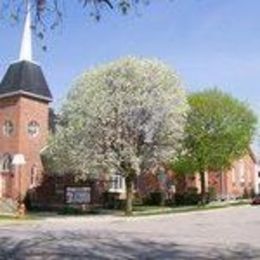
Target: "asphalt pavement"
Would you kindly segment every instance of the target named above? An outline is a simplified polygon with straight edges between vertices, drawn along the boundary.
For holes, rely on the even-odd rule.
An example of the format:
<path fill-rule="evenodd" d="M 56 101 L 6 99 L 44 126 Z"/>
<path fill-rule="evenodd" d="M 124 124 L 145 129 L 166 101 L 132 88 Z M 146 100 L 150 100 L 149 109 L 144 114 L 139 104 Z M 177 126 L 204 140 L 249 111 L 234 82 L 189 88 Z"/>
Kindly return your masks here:
<path fill-rule="evenodd" d="M 17 223 L 0 222 L 0 259 L 38 259 L 51 260 L 78 259 L 181 259 L 233 259 L 260 259 L 260 206 L 243 206 L 215 210 L 141 217 L 92 216 L 78 217 L 47 217 L 39 221 L 25 221 Z"/>

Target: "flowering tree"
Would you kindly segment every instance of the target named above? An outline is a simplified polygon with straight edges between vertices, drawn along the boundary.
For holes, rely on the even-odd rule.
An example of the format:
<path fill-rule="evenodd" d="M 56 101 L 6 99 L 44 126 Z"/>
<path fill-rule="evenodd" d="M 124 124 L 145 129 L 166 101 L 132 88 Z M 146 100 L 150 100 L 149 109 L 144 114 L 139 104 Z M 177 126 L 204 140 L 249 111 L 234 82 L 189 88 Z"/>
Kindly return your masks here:
<path fill-rule="evenodd" d="M 144 170 L 154 166 L 159 162 L 166 161 L 173 157 L 182 140 L 186 112 L 188 107 L 185 94 L 179 77 L 165 65 L 159 62 L 147 59 L 125 58 L 85 73 L 76 82 L 62 108 L 60 117 L 60 123 L 56 134 L 51 141 L 48 151 L 54 164 L 59 170 L 75 172 L 77 178 L 85 178 L 92 175 L 97 176 L 101 173 L 119 173 L 125 176 L 127 200 L 126 213 L 130 214 L 132 210 L 133 182 L 135 177 Z"/>

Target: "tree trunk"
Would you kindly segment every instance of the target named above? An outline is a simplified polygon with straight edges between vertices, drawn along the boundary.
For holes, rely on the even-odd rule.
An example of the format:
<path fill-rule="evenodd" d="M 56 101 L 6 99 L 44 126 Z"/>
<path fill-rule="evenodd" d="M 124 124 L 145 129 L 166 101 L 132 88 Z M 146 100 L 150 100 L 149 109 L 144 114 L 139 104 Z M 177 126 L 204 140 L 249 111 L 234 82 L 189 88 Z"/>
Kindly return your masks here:
<path fill-rule="evenodd" d="M 204 206 L 206 203 L 206 191 L 205 176 L 205 172 L 203 171 L 201 171 L 200 174 L 201 190 L 201 204 Z"/>
<path fill-rule="evenodd" d="M 133 205 L 133 178 L 128 176 L 128 177 L 125 178 L 126 188 L 126 203 L 125 214 L 128 215 L 132 215 Z"/>

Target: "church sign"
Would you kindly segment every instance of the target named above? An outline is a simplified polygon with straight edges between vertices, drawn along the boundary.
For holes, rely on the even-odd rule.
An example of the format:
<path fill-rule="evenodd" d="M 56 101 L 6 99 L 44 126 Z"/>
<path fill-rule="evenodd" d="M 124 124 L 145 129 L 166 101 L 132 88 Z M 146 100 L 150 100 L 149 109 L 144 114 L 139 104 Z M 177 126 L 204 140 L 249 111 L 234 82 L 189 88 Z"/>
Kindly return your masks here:
<path fill-rule="evenodd" d="M 65 199 L 67 204 L 89 204 L 91 201 L 91 188 L 89 187 L 66 187 L 65 194 Z"/>

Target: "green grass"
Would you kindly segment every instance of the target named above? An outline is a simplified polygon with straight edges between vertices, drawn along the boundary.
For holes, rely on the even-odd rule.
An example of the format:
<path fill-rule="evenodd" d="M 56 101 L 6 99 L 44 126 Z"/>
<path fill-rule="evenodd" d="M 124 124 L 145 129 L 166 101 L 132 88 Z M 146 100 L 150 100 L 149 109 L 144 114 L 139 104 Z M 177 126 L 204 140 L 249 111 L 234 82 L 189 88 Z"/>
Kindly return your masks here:
<path fill-rule="evenodd" d="M 17 219 L 16 217 L 7 215 L 0 215 L 0 221 L 8 220 L 12 220 Z"/>
<path fill-rule="evenodd" d="M 223 202 L 215 202 L 208 204 L 204 206 L 177 206 L 173 207 L 151 206 L 134 206 L 133 211 L 133 216 L 148 216 L 164 214 L 177 213 L 186 213 L 191 212 L 211 210 L 225 208 L 246 205 L 250 204 L 248 200 L 239 200 L 241 201 Z M 19 217 L 14 215 L 0 215 L 0 225 L 7 222 L 16 223 L 21 223 L 25 221 L 29 221 L 40 220 L 44 219 L 49 214 L 43 213 L 29 213 L 23 217 Z M 121 216 L 125 216 L 124 211 L 122 210 L 108 210 L 100 208 L 99 209 L 95 209 L 95 211 L 81 214 L 64 214 L 64 217 L 68 216 L 97 215 L 108 215 Z M 60 214 L 53 214 L 53 213 L 49 216 L 57 216 Z"/>
<path fill-rule="evenodd" d="M 12 222 L 16 222 L 32 220 L 39 220 L 40 218 L 36 216 L 29 214 L 24 215 L 26 216 L 21 216 L 21 217 L 14 215 L 0 215 L 0 224 L 2 223 L 11 221 Z"/>
<path fill-rule="evenodd" d="M 170 207 L 150 206 L 138 206 L 134 207 L 133 212 L 133 216 L 142 216 L 155 215 L 162 214 L 177 213 L 181 213 L 199 211 L 211 210 L 238 206 L 247 205 L 250 203 L 247 201 L 242 201 L 244 200 L 240 201 L 228 202 L 223 202 L 208 204 L 204 206 L 196 206 L 198 205 L 192 206 L 186 206 Z"/>

